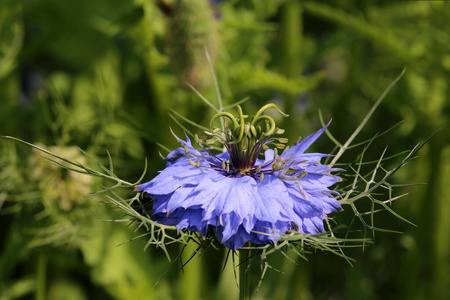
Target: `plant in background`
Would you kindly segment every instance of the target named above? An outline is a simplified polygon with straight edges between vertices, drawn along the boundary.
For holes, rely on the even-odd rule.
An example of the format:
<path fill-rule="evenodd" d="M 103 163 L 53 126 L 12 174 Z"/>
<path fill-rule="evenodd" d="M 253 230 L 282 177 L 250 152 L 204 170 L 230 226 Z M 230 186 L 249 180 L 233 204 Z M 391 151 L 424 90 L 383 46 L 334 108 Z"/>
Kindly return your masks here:
<path fill-rule="evenodd" d="M 90 193 L 92 184 L 92 178 L 84 176 L 78 173 L 69 172 L 54 165 L 46 163 L 42 159 L 41 153 L 37 151 L 33 151 L 33 155 L 29 158 L 30 178 L 41 190 L 43 202 L 55 207 L 55 208 L 66 212 L 71 210 L 74 205 L 80 205 L 87 200 L 84 197 Z M 73 146 L 69 147 L 49 146 L 39 145 L 40 147 L 49 149 L 52 153 L 56 153 L 66 158 L 83 164 L 87 164 L 87 159 L 82 154 L 79 149 Z"/>
<path fill-rule="evenodd" d="M 215 19 L 213 11 L 208 1 L 198 0 L 182 1 L 177 1 L 174 5 L 169 28 L 168 29 L 168 54 L 170 58 L 170 63 L 182 86 L 185 86 L 187 82 L 201 89 L 207 87 L 210 83 L 210 77 L 208 76 L 209 68 L 207 61 L 203 58 L 205 49 L 209 52 L 212 59 L 216 56 L 218 45 L 218 35 L 217 30 L 218 24 Z"/>
<path fill-rule="evenodd" d="M 90 192 L 94 183 L 93 178 L 74 172 L 70 172 L 55 165 L 49 163 L 42 159 L 42 152 L 34 150 L 28 161 L 29 171 L 29 180 L 32 185 L 38 187 L 39 195 L 37 202 L 43 204 L 43 209 L 36 219 L 44 221 L 45 226 L 38 223 L 33 229 L 36 233 L 27 246 L 34 247 L 49 244 L 57 246 L 67 244 L 76 244 L 78 239 L 83 236 L 82 226 L 78 225 L 79 219 L 94 214 L 92 203 L 85 198 Z M 52 153 L 56 153 L 69 159 L 83 164 L 87 164 L 86 158 L 77 147 L 71 146 L 64 147 L 58 146 L 50 146 L 38 145 L 41 147 L 49 149 Z"/>

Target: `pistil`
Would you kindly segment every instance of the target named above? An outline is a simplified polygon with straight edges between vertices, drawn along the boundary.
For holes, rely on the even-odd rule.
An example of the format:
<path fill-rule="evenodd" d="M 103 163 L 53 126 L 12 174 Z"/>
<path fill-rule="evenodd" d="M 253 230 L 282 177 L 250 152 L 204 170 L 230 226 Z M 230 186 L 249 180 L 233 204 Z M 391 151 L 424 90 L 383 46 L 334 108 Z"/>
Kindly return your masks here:
<path fill-rule="evenodd" d="M 259 155 L 263 149 L 267 149 L 269 144 L 273 143 L 275 140 L 279 142 L 273 144 L 278 148 L 283 149 L 288 141 L 286 138 L 272 137 L 274 135 L 280 135 L 284 133 L 284 130 L 277 128 L 275 122 L 272 117 L 262 114 L 269 108 L 274 108 L 282 115 L 286 117 L 289 116 L 284 113 L 274 104 L 267 104 L 260 109 L 255 115 L 250 122 L 245 122 L 249 115 L 244 115 L 240 106 L 238 106 L 239 117 L 237 119 L 231 114 L 227 112 L 219 112 L 211 119 L 210 126 L 210 131 L 205 133 L 214 138 L 209 140 L 208 144 L 212 144 L 213 141 L 217 141 L 225 147 L 229 154 L 231 162 L 231 166 L 227 164 L 227 169 L 231 169 L 235 172 L 244 175 L 251 175 L 256 172 L 255 165 Z M 219 118 L 225 118 L 224 127 L 226 128 L 220 129 L 213 126 L 214 121 Z M 260 125 L 263 121 L 265 125 L 263 129 Z"/>

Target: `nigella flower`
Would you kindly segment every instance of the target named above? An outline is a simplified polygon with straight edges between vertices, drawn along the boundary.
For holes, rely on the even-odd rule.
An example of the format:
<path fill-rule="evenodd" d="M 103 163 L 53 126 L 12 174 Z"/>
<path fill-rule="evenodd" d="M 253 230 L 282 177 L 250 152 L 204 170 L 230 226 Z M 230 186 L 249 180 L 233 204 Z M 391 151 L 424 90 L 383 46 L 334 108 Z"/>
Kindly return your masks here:
<path fill-rule="evenodd" d="M 210 139 L 201 139 L 196 136 L 197 144 L 202 145 L 202 150 L 195 149 L 187 136 L 186 141 L 176 138 L 183 146 L 168 154 L 166 167 L 151 181 L 137 186 L 137 190 L 148 195 L 153 201 L 152 217 L 156 222 L 199 233 L 204 236 L 212 231 L 219 241 L 232 250 L 243 247 L 247 242 L 258 244 L 276 243 L 287 230 L 294 230 L 303 233 L 314 234 L 324 232 L 324 219 L 330 213 L 341 209 L 340 205 L 328 188 L 341 179 L 331 174 L 335 169 L 327 165 L 322 165 L 320 161 L 326 154 L 304 152 L 324 131 L 328 125 L 290 148 L 286 148 L 282 154 L 278 154 L 278 148 L 283 149 L 288 139 L 277 137 L 285 131 L 277 128 L 273 119 L 263 113 L 267 108 L 272 107 L 285 116 L 274 104 L 268 104 L 259 110 L 250 122 L 246 122 L 247 117 L 238 105 L 239 117 L 235 118 L 232 114 L 225 112 L 217 113 L 211 121 L 211 131 L 206 133 Z M 209 146 L 217 142 L 226 150 L 218 154 L 213 154 Z M 223 129 L 213 128 L 213 122 L 217 119 L 221 119 Z M 264 159 L 259 156 L 263 150 Z M 268 147 L 274 145 L 274 150 Z"/>

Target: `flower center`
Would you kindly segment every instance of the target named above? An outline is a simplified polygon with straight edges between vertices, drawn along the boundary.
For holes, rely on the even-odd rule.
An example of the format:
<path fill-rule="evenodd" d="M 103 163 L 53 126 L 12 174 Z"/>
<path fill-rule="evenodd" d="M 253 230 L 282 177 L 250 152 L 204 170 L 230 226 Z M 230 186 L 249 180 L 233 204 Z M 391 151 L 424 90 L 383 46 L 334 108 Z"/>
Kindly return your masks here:
<path fill-rule="evenodd" d="M 205 133 L 213 138 L 206 140 L 207 144 L 221 143 L 226 149 L 230 157 L 230 163 L 228 168 L 234 172 L 244 175 L 250 175 L 257 171 L 256 164 L 259 155 L 263 149 L 267 150 L 269 144 L 274 144 L 277 149 L 284 149 L 288 139 L 274 136 L 283 134 L 285 130 L 277 128 L 274 119 L 267 115 L 263 115 L 264 111 L 270 108 L 274 108 L 282 115 L 286 117 L 289 115 L 283 113 L 275 104 L 266 104 L 252 117 L 251 121 L 246 121 L 249 115 L 244 115 L 240 106 L 238 106 L 239 115 L 238 119 L 228 112 L 220 112 L 213 116 L 210 123 L 210 132 Z M 221 128 L 213 127 L 213 122 L 220 117 L 221 120 Z"/>

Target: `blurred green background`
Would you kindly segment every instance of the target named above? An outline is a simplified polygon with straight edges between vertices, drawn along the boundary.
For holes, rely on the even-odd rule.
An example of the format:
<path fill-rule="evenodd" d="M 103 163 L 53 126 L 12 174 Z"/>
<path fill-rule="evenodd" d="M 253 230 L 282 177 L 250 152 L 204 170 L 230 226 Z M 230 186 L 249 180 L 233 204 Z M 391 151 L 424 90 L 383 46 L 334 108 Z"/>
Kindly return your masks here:
<path fill-rule="evenodd" d="M 144 168 L 144 157 L 150 165 L 145 179 L 150 180 L 164 165 L 157 152 L 166 153 L 158 144 L 173 150 L 177 146 L 168 126 L 181 136 L 183 131 L 171 117 L 178 113 L 206 126 L 213 112 L 185 83 L 190 83 L 212 102 L 217 103 L 211 74 L 204 53 L 207 48 L 216 73 L 225 106 L 250 96 L 243 105 L 246 112 L 255 112 L 258 107 L 273 101 L 292 117 L 278 121 L 292 141 L 320 128 L 319 108 L 326 120 L 333 119 L 330 130 L 340 142 L 345 142 L 381 93 L 407 65 L 406 74 L 388 95 L 357 140 L 362 141 L 403 121 L 396 129 L 375 141 L 366 155 L 369 160 L 378 158 L 386 145 L 390 155 L 412 148 L 448 122 L 450 115 L 449 83 L 450 69 L 450 3 L 445 1 L 407 1 L 185 0 L 65 0 L 3 0 L 0 4 L 0 134 L 14 136 L 39 145 L 81 163 L 88 163 L 76 145 L 105 164 L 110 152 L 118 176 L 130 181 L 137 180 Z M 102 221 L 124 217 L 120 212 L 102 203 L 102 196 L 85 197 L 91 192 L 99 190 L 103 182 L 63 171 L 44 162 L 41 155 L 24 146 L 2 139 L 0 145 L 0 299 L 237 299 L 238 291 L 230 262 L 223 271 L 226 251 L 211 249 L 194 258 L 181 272 L 179 262 L 171 266 L 163 252 L 151 246 L 145 250 L 145 237 L 126 243 L 142 233 L 132 225 Z M 405 234 L 377 234 L 374 244 L 365 249 L 349 249 L 346 253 L 357 260 L 352 265 L 333 254 L 317 253 L 308 255 L 308 262 L 297 259 L 297 265 L 280 255 L 271 257 L 272 267 L 253 299 L 450 299 L 450 143 L 448 129 L 443 128 L 421 151 L 419 160 L 403 169 L 394 179 L 400 183 L 428 183 L 422 186 L 397 190 L 411 194 L 392 205 L 394 210 L 419 226 L 414 227 L 388 214 L 376 215 L 376 226 L 400 231 Z M 334 144 L 324 136 L 314 145 L 316 151 L 331 152 Z M 336 221 L 349 224 L 351 211 L 336 217 Z M 171 250 L 174 258 L 181 249 L 175 246 Z M 345 158 L 349 161 L 359 153 L 352 152 Z M 196 128 L 184 123 L 194 133 Z M 255 285 L 260 275 L 255 271 Z"/>

